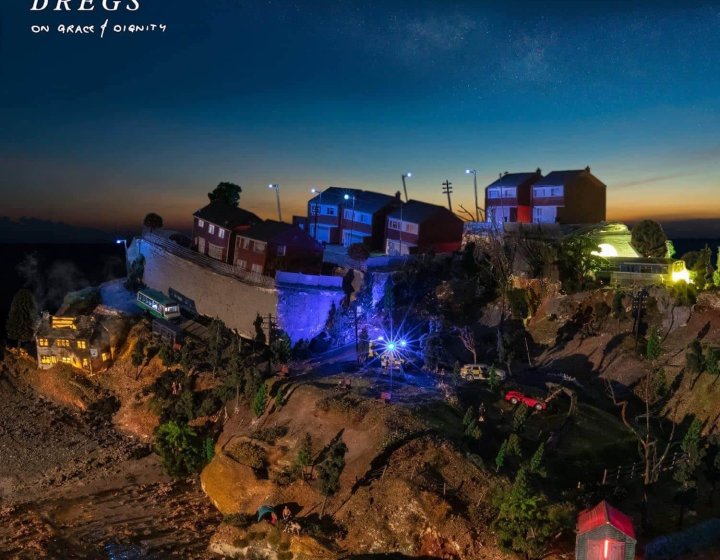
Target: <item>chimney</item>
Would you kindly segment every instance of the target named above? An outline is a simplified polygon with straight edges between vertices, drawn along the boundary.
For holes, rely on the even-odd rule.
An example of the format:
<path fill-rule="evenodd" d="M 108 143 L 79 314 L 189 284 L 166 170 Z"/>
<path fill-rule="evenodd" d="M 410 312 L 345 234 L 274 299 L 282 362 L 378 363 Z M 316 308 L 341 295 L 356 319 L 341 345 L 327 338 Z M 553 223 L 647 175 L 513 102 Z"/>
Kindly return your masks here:
<path fill-rule="evenodd" d="M 541 175 L 542 174 L 541 169 L 539 166 L 536 170 L 536 174 L 539 175 Z"/>
<path fill-rule="evenodd" d="M 503 175 L 505 176 L 509 174 L 508 170 L 507 172 L 506 170 Z"/>
<path fill-rule="evenodd" d="M 591 168 L 588 164 L 588 166 L 586 166 L 585 171 L 589 173 L 591 172 Z"/>

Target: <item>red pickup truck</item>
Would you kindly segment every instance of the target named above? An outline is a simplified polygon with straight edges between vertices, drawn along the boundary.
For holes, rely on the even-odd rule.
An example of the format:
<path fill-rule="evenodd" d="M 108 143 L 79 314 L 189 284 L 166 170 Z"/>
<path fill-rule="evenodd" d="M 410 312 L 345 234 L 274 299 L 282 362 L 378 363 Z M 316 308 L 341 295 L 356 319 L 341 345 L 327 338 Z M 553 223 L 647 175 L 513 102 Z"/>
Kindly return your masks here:
<path fill-rule="evenodd" d="M 543 411 L 547 409 L 547 405 L 545 401 L 527 395 L 515 390 L 506 392 L 504 399 L 514 405 L 522 403 L 529 407 L 539 411 Z"/>

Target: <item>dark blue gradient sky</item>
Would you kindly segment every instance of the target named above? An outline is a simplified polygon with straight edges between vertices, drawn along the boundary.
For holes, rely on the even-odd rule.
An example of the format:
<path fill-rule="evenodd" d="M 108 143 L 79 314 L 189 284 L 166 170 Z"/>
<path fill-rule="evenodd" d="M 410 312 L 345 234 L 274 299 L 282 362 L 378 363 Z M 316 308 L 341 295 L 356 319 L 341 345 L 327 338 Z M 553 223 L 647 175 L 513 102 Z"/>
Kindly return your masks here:
<path fill-rule="evenodd" d="M 441 184 L 448 177 L 454 184 L 457 202 L 471 208 L 471 182 L 463 169 L 474 166 L 482 186 L 503 171 L 591 167 L 608 186 L 609 218 L 628 219 L 647 216 L 665 219 L 720 218 L 720 2 L 368 2 L 348 1 L 306 2 L 243 0 L 143 0 L 140 11 L 107 13 L 98 8 L 94 12 L 30 13 L 31 0 L 14 0 L 3 4 L 0 61 L 0 215 L 31 215 L 82 224 L 121 227 L 137 223 L 148 210 L 159 211 L 171 225 L 186 226 L 191 212 L 205 202 L 205 193 L 223 179 L 243 185 L 243 205 L 267 216 L 274 212 L 274 199 L 266 184 L 280 183 L 285 216 L 301 211 L 310 187 L 334 184 L 396 192 L 402 171 L 411 170 L 410 195 L 442 203 Z M 112 23 L 167 23 L 168 32 L 95 36 L 32 35 L 30 24 L 102 23 L 108 16 Z"/>

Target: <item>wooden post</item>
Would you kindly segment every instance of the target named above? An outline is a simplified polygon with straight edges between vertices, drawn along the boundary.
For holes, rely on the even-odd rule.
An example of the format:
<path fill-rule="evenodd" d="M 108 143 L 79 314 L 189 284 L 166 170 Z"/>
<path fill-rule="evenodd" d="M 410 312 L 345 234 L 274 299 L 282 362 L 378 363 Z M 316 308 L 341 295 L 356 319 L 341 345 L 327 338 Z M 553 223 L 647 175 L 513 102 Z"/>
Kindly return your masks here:
<path fill-rule="evenodd" d="M 608 472 L 607 468 L 605 468 L 603 473 L 602 484 L 603 486 L 607 484 L 607 478 Z"/>
<path fill-rule="evenodd" d="M 380 478 L 381 478 L 381 480 L 383 479 L 386 471 L 388 467 L 388 465 L 386 464 L 383 469 L 383 470 L 382 474 Z"/>

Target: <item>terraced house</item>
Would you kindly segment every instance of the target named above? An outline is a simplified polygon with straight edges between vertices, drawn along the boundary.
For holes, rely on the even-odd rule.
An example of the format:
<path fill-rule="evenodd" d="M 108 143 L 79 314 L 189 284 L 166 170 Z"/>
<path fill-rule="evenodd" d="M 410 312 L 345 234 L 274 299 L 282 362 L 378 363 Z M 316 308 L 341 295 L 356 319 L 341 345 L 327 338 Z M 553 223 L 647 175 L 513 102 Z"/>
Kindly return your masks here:
<path fill-rule="evenodd" d="M 38 364 L 39 369 L 48 369 L 57 364 L 64 364 L 91 373 L 99 372 L 109 367 L 114 359 L 110 336 L 94 316 L 52 316 L 46 313 L 42 317 L 36 337 Z"/>
<path fill-rule="evenodd" d="M 229 205 L 221 201 L 214 201 L 194 213 L 193 218 L 193 231 L 192 238 L 193 248 L 198 252 L 220 261 L 231 264 L 234 260 L 235 239 L 238 232 L 245 231 L 254 225 L 262 222 L 261 218 L 249 211 Z"/>

